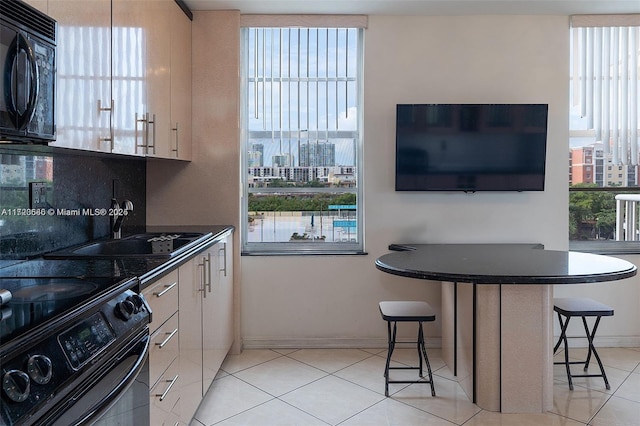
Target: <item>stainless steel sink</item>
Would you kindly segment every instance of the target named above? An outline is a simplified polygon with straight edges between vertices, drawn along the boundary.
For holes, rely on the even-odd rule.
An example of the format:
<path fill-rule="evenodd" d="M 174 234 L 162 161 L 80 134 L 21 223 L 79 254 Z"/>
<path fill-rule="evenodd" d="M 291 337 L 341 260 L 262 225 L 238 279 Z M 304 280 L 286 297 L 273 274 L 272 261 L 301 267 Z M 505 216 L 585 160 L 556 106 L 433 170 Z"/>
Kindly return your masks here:
<path fill-rule="evenodd" d="M 125 257 L 136 257 L 171 258 L 185 251 L 194 246 L 203 235 L 199 233 L 169 234 L 158 233 L 146 233 L 134 235 L 121 239 L 98 241 L 80 246 L 62 250 L 47 255 L 44 257 L 55 258 L 95 258 L 114 257 L 118 258 Z"/>

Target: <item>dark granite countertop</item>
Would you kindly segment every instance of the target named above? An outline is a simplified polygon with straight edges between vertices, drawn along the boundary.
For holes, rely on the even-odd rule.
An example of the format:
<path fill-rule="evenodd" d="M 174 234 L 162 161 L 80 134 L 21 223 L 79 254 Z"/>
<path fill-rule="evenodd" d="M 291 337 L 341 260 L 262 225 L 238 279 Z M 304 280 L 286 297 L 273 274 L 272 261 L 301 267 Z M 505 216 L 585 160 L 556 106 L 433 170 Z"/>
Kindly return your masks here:
<path fill-rule="evenodd" d="M 541 245 L 529 244 L 407 244 L 394 246 L 398 251 L 381 256 L 375 262 L 377 269 L 396 275 L 429 280 L 460 282 L 470 282 L 478 284 L 564 284 L 589 283 L 617 280 L 636 275 L 636 265 L 621 259 L 595 254 L 564 251 L 544 250 Z"/>
<path fill-rule="evenodd" d="M 146 232 L 178 233 L 195 232 L 205 234 L 193 248 L 181 255 L 170 259 L 164 258 L 141 257 L 52 259 L 43 257 L 30 260 L 17 261 L 13 260 L 0 264 L 0 278 L 75 278 L 88 279 L 97 277 L 104 278 L 126 278 L 139 277 L 142 289 L 151 281 L 158 278 L 194 256 L 203 249 L 216 242 L 226 233 L 233 230 L 234 226 L 216 225 L 192 225 L 188 226 L 148 226 Z"/>

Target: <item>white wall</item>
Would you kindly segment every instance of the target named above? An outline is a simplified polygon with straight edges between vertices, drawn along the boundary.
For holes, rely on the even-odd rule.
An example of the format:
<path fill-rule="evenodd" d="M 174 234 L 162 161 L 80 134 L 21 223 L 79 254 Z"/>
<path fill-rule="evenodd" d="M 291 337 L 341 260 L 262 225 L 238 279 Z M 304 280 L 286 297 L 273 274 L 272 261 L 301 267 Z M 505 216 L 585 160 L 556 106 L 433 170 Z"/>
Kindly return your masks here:
<path fill-rule="evenodd" d="M 321 257 L 243 257 L 242 262 L 242 332 L 246 346 L 382 344 L 386 331 L 377 309 L 378 301 L 386 299 L 425 299 L 440 309 L 440 284 L 388 275 L 375 269 L 374 260 L 386 252 L 389 242 L 539 242 L 552 249 L 567 249 L 568 220 L 567 164 L 568 152 L 568 18 L 561 16 L 500 16 L 410 17 L 370 16 L 365 36 L 364 114 L 365 240 L 366 256 Z M 466 194 L 460 193 L 398 193 L 394 192 L 395 136 L 395 104 L 414 103 L 548 103 L 550 110 L 546 191 L 534 193 Z M 432 336 L 440 336 L 439 323 L 426 331 Z"/>

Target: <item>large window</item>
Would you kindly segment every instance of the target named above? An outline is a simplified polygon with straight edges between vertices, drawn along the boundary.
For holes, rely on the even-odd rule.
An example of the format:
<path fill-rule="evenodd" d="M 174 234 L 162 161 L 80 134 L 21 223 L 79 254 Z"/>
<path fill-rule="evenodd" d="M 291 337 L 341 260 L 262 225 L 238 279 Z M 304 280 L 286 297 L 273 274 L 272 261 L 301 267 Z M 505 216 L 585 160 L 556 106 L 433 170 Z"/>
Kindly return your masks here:
<path fill-rule="evenodd" d="M 640 32 L 640 15 L 577 16 L 572 18 L 571 41 L 571 90 L 569 175 L 570 183 L 570 240 L 575 241 L 615 240 L 620 241 L 640 241 L 638 222 L 640 218 L 640 168 L 638 129 L 640 121 L 639 105 L 640 101 L 639 80 Z"/>
<path fill-rule="evenodd" d="M 255 254 L 308 253 L 350 253 L 363 251 L 363 224 L 361 186 L 362 157 L 361 122 L 362 28 L 292 27 L 263 27 L 249 26 L 242 30 L 242 109 L 243 213 L 246 224 L 242 229 L 243 252 Z"/>

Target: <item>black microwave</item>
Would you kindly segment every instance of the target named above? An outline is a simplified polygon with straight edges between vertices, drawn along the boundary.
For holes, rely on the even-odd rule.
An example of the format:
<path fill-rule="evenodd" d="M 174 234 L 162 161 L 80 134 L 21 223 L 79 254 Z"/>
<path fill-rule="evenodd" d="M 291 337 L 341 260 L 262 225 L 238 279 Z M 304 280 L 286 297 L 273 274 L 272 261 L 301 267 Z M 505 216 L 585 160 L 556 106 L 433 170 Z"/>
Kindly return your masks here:
<path fill-rule="evenodd" d="M 56 131 L 55 122 L 55 61 L 57 24 L 55 20 L 20 0 L 0 0 L 0 66 L 4 72 L 0 84 L 0 142 L 37 143 L 45 143 L 55 140 Z"/>

